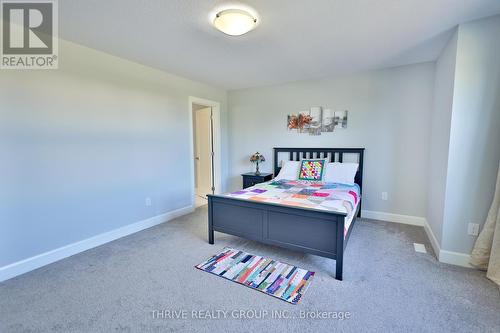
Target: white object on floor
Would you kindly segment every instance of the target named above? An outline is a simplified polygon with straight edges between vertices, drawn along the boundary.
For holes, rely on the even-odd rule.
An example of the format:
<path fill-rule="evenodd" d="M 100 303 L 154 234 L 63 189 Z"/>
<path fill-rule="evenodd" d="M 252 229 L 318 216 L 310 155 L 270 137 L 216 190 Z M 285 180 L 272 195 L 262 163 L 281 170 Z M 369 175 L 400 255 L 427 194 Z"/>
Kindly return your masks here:
<path fill-rule="evenodd" d="M 415 251 L 421 253 L 427 253 L 426 249 L 424 244 L 418 243 L 413 243 Z"/>

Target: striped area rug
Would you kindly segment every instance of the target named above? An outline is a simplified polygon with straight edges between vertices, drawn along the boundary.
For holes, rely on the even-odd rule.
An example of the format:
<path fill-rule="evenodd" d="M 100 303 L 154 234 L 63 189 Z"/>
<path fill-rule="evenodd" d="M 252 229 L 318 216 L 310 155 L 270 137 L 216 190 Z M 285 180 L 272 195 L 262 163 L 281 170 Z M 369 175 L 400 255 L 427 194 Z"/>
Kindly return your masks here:
<path fill-rule="evenodd" d="M 254 255 L 238 250 L 225 247 L 223 251 L 200 264 L 194 267 L 198 269 L 205 271 L 262 292 L 280 299 L 292 304 L 297 304 L 305 293 L 315 273 L 298 267 L 260 256 Z"/>

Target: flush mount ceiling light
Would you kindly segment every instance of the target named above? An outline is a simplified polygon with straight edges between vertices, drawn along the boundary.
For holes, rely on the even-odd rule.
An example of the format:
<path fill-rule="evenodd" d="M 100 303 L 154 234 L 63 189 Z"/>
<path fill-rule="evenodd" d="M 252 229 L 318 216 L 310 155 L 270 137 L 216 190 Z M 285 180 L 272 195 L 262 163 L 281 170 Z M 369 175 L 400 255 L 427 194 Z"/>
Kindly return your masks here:
<path fill-rule="evenodd" d="M 241 9 L 229 9 L 218 12 L 216 15 L 213 22 L 214 26 L 219 30 L 224 33 L 233 36 L 237 36 L 242 35 L 246 33 L 255 28 L 257 23 L 257 19 L 253 15 L 246 11 Z"/>

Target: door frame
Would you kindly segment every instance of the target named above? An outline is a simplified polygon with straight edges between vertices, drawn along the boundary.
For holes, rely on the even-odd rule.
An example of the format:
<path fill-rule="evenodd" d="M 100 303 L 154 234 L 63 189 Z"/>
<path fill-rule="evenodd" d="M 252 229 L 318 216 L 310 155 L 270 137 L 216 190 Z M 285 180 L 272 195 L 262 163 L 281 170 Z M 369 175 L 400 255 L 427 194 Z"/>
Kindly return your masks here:
<path fill-rule="evenodd" d="M 221 194 L 222 178 L 221 173 L 222 169 L 221 148 L 221 127 L 220 106 L 219 102 L 193 96 L 189 96 L 189 109 L 190 137 L 190 151 L 191 161 L 190 165 L 191 173 L 191 189 L 192 205 L 194 205 L 196 193 L 195 192 L 195 187 L 194 144 L 193 112 L 193 103 L 212 108 L 213 144 L 212 148 L 214 153 L 213 160 L 213 173 L 214 177 L 213 181 L 215 189 L 215 194 Z"/>

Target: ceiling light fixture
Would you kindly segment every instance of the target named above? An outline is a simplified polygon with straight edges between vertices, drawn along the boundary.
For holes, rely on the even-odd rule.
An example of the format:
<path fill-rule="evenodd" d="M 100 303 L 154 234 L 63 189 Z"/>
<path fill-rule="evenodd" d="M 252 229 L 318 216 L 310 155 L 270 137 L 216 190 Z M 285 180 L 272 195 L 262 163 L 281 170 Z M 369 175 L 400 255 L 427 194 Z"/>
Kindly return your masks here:
<path fill-rule="evenodd" d="M 253 15 L 246 11 L 241 9 L 229 9 L 218 12 L 216 15 L 213 22 L 214 26 L 219 30 L 224 33 L 233 36 L 237 36 L 242 35 L 250 31 L 256 27 L 257 23 L 257 19 Z"/>

